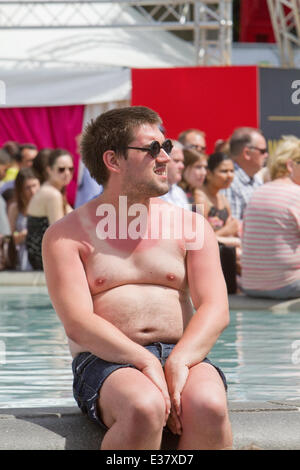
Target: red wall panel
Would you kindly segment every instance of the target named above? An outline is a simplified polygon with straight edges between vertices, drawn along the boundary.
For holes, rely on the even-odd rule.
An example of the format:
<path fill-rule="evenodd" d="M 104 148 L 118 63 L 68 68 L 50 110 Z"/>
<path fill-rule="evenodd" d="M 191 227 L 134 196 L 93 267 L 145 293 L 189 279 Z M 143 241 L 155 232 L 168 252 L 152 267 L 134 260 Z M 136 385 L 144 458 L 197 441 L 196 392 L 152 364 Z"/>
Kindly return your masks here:
<path fill-rule="evenodd" d="M 162 69 L 132 69 L 132 105 L 142 105 L 150 107 L 159 113 L 162 118 L 168 137 L 176 139 L 182 130 L 193 127 L 203 130 L 207 135 L 208 152 L 212 152 L 215 141 L 220 138 L 227 139 L 236 127 L 245 126 L 258 127 L 258 70 L 256 66 L 245 66 L 243 67 L 197 67 Z"/>

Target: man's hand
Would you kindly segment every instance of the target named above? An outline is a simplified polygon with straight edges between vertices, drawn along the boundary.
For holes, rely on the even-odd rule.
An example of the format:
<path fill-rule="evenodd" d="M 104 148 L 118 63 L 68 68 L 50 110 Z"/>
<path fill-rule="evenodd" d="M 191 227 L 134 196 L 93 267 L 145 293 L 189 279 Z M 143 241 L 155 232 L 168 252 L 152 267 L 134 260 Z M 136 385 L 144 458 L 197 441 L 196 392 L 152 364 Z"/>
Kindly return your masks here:
<path fill-rule="evenodd" d="M 182 430 L 181 422 L 180 418 L 181 412 L 181 394 L 187 380 L 189 372 L 189 368 L 184 364 L 179 362 L 172 359 L 171 354 L 166 362 L 164 369 L 166 381 L 167 383 L 171 401 L 171 412 L 170 417 L 168 421 L 168 426 L 174 434 L 181 434 Z"/>
<path fill-rule="evenodd" d="M 165 425 L 167 421 L 170 413 L 171 407 L 171 403 L 167 383 L 165 378 L 163 369 L 160 362 L 153 354 L 150 355 L 154 357 L 142 368 L 139 370 L 150 379 L 158 388 L 161 392 L 165 401 L 166 406 L 165 421 Z"/>

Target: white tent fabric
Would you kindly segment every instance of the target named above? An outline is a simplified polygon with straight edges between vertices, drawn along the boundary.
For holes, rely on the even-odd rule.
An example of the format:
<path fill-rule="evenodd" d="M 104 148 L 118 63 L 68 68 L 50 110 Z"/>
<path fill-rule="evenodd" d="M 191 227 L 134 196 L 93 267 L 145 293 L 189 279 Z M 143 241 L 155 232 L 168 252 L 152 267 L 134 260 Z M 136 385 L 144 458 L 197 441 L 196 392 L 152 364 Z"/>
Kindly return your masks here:
<path fill-rule="evenodd" d="M 99 103 L 129 98 L 131 89 L 130 70 L 123 68 L 117 68 L 93 70 L 78 70 L 71 68 L 52 68 L 47 65 L 46 68 L 36 68 L 29 70 L 18 68 L 0 69 L 0 76 L 5 85 L 6 97 L 5 107 L 14 107 L 51 106 Z"/>
<path fill-rule="evenodd" d="M 99 103 L 129 99 L 131 87 L 130 68 L 149 68 L 193 65 L 193 49 L 191 45 L 167 32 L 132 30 L 117 28 L 94 28 L 90 29 L 46 29 L 0 30 L 0 80 L 4 82 L 6 87 L 6 107 L 45 106 Z M 143 21 L 141 15 L 131 8 L 125 9 L 116 4 L 102 4 L 103 14 L 107 23 L 132 24 Z"/>

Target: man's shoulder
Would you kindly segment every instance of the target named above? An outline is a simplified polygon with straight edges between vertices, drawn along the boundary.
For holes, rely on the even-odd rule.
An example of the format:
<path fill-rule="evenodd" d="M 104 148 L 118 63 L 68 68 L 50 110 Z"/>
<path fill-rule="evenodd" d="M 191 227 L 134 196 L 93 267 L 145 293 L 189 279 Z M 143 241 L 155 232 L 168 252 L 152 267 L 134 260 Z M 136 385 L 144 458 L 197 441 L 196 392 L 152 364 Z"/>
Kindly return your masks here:
<path fill-rule="evenodd" d="M 234 178 L 230 186 L 230 187 L 225 190 L 223 190 L 223 194 L 227 197 L 236 195 L 243 194 L 245 189 L 249 184 L 249 179 L 250 179 L 244 171 L 240 168 L 240 171 L 235 172 Z"/>
<path fill-rule="evenodd" d="M 70 243 L 73 241 L 79 241 L 82 236 L 82 231 L 85 220 L 87 223 L 87 213 L 86 216 L 79 210 L 82 208 L 78 208 L 69 213 L 49 226 L 46 231 L 44 236 L 44 240 L 45 244 L 50 243 L 55 241 L 61 244 Z"/>

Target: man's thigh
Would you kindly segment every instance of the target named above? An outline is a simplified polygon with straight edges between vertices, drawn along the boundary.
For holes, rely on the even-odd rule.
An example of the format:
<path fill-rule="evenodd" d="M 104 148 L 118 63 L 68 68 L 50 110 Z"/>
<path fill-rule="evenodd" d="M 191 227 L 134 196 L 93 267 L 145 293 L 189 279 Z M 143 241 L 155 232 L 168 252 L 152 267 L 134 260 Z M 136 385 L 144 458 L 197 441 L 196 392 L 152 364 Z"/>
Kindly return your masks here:
<path fill-rule="evenodd" d="M 103 422 L 109 429 L 115 421 L 126 422 L 131 409 L 137 406 L 144 401 L 153 399 L 158 402 L 161 402 L 164 407 L 164 401 L 162 393 L 150 379 L 137 369 L 131 368 L 123 368 L 115 371 L 107 377 L 102 386 L 100 391 L 98 403 L 98 411 Z"/>

